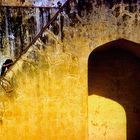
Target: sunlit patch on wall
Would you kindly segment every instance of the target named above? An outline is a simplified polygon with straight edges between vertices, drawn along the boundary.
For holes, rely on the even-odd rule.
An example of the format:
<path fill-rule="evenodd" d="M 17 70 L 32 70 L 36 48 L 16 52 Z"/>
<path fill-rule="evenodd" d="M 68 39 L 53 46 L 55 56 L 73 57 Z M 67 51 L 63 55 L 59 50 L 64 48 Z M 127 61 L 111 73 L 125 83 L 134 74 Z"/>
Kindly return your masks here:
<path fill-rule="evenodd" d="M 121 105 L 114 101 L 106 98 L 94 95 L 92 95 L 88 97 L 88 128 L 89 140 L 126 140 L 126 116 L 125 111 Z"/>

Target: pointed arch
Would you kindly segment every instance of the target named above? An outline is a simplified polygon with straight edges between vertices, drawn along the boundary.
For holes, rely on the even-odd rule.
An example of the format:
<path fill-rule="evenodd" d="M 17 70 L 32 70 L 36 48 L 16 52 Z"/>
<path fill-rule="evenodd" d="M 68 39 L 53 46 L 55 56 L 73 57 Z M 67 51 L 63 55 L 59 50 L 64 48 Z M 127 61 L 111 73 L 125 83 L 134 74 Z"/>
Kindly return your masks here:
<path fill-rule="evenodd" d="M 127 140 L 136 140 L 140 139 L 140 132 L 139 134 L 140 128 L 140 44 L 130 41 L 123 39 L 117 39 L 119 40 L 112 41 L 103 45 L 98 47 L 90 54 L 88 64 L 88 90 L 89 96 L 92 95 L 97 95 L 114 100 L 115 101 L 122 105 L 126 112 L 127 122 Z"/>

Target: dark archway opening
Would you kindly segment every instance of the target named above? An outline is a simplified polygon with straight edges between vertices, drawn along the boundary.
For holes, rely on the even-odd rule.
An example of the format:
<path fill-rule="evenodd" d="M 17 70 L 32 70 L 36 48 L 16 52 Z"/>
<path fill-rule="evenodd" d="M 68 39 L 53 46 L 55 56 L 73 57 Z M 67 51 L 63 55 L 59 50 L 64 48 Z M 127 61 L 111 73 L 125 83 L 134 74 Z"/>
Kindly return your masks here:
<path fill-rule="evenodd" d="M 126 112 L 127 122 L 127 140 L 139 140 L 140 138 L 140 44 L 135 43 L 127 40 L 122 39 L 118 39 L 120 40 L 113 41 L 99 47 L 92 52 L 89 57 L 88 68 L 88 90 L 89 96 L 94 94 L 111 99 L 117 102 L 123 106 Z"/>

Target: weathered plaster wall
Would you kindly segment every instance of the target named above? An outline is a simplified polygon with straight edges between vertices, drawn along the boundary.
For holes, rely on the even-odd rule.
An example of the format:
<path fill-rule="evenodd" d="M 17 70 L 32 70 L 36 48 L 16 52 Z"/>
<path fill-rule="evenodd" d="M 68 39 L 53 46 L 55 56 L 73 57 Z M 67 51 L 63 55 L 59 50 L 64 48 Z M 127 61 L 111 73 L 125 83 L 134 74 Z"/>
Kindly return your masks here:
<path fill-rule="evenodd" d="M 51 37 L 51 44 L 43 44 L 39 38 L 36 43 L 28 52 L 27 54 L 23 55 L 21 59 L 7 72 L 6 76 L 1 78 L 0 98 L 1 102 L 1 128 L 0 139 L 6 139 L 10 140 L 17 139 L 22 139 L 31 140 L 29 139 L 44 140 L 83 140 L 87 139 L 87 113 L 93 113 L 100 110 L 97 105 L 92 112 L 88 112 L 87 107 L 88 101 L 87 103 L 88 94 L 88 81 L 87 77 L 88 71 L 88 59 L 89 55 L 96 47 L 113 40 L 120 38 L 125 38 L 140 43 L 139 32 L 140 23 L 136 24 L 136 23 L 133 17 L 124 23 L 121 17 L 117 18 L 107 12 L 106 14 L 104 9 L 97 9 L 98 14 L 94 13 L 94 19 L 86 25 L 79 25 L 75 27 L 65 27 L 65 39 L 63 43 L 58 40 L 55 36 Z M 124 111 L 119 105 L 119 109 L 113 108 L 113 112 L 117 112 L 118 109 L 124 115 Z M 96 136 L 100 129 L 106 129 L 102 126 L 97 128 L 94 132 Z M 109 134 L 114 135 L 113 128 L 110 128 Z M 108 139 L 108 135 L 104 137 L 100 139 Z M 106 108 L 104 109 L 108 110 L 106 114 L 112 112 Z M 118 126 L 115 124 L 119 130 L 122 125 Z M 94 126 L 88 128 L 89 132 Z M 109 118 L 106 122 L 110 123 Z M 99 134 L 103 134 L 104 130 Z M 123 123 L 125 124 L 125 117 Z M 44 45 L 46 49 L 43 49 Z M 93 102 L 91 106 L 95 103 Z M 119 117 L 118 123 L 120 121 Z M 109 107 L 111 107 L 110 103 Z"/>

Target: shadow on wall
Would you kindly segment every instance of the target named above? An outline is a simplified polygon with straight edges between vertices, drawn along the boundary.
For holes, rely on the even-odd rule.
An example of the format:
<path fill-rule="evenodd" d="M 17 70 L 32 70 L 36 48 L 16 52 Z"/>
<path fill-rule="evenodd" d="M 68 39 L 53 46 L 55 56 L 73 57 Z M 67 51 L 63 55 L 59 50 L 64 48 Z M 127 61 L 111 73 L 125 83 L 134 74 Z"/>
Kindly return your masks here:
<path fill-rule="evenodd" d="M 108 43 L 99 47 L 92 52 L 89 57 L 88 68 L 88 84 L 89 96 L 98 93 L 99 96 L 105 97 L 113 100 L 117 102 L 123 106 L 126 112 L 127 122 L 127 140 L 139 140 L 140 138 L 140 84 L 140 44 L 135 43 L 127 40 L 121 39 L 120 39 Z"/>

